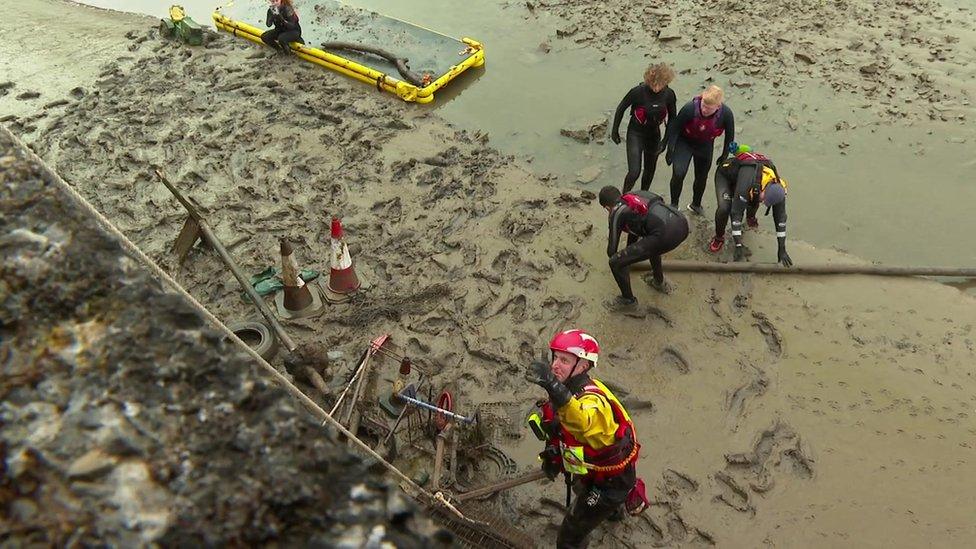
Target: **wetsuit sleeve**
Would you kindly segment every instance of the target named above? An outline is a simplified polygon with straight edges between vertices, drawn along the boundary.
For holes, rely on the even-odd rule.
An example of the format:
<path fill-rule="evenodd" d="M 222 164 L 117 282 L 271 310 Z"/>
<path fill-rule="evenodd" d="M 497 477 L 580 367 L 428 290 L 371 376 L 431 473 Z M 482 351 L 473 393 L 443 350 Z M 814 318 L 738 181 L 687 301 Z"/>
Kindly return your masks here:
<path fill-rule="evenodd" d="M 608 257 L 612 257 L 617 251 L 619 244 L 619 238 L 622 231 L 622 218 L 625 207 L 621 206 L 617 206 L 611 213 L 609 219 L 609 225 L 608 246 L 607 253 Z"/>
<path fill-rule="evenodd" d="M 615 441 L 615 436 L 618 426 L 613 416 L 613 410 L 607 399 L 599 395 L 590 393 L 585 393 L 579 397 L 573 397 L 563 406 L 559 408 L 557 412 L 561 425 L 571 433 L 579 442 L 598 450 L 612 445 Z"/>
<path fill-rule="evenodd" d="M 271 8 L 268 8 L 266 18 L 266 26 L 269 27 L 273 26 L 275 21 L 276 15 L 275 11 Z"/>
<path fill-rule="evenodd" d="M 620 124 L 625 110 L 633 105 L 634 101 L 634 93 L 635 89 L 630 89 L 617 106 L 615 113 L 612 128 L 611 135 L 618 133 Z"/>
<path fill-rule="evenodd" d="M 786 200 L 783 201 L 773 206 L 772 210 L 777 240 L 781 244 L 785 244 L 787 215 L 786 210 Z"/>
<path fill-rule="evenodd" d="M 669 122 L 676 117 L 676 95 L 674 91 L 669 88 L 668 91 L 669 91 L 667 100 L 666 100 L 668 119 Z"/>
<path fill-rule="evenodd" d="M 683 127 L 694 118 L 694 107 L 692 103 L 688 103 L 678 112 L 674 119 L 669 122 L 666 132 L 668 135 L 668 150 L 673 151 L 677 138 L 680 134 Z"/>
<path fill-rule="evenodd" d="M 735 131 L 734 116 L 732 111 L 730 108 L 726 107 L 723 111 L 724 142 L 721 154 L 721 157 L 726 157 L 728 154 L 730 144 L 735 141 Z"/>

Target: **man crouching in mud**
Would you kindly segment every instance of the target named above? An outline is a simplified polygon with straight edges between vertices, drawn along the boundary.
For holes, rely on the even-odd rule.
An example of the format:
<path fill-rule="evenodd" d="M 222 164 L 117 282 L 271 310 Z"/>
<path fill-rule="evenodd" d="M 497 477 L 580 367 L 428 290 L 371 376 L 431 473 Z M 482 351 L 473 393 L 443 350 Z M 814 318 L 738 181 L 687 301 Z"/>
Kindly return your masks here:
<path fill-rule="evenodd" d="M 566 477 L 568 507 L 570 486 L 577 495 L 558 532 L 556 544 L 557 549 L 583 548 L 587 546 L 589 534 L 606 519 L 621 520 L 623 505 L 631 515 L 641 514 L 648 504 L 644 483 L 635 473 L 640 448 L 632 421 L 620 402 L 603 383 L 590 377 L 587 372 L 597 364 L 600 348 L 595 338 L 578 328 L 556 333 L 550 342 L 551 362 L 535 361 L 526 372 L 526 379 L 546 390 L 549 398 L 539 402 L 540 412 L 530 415 L 529 421 L 538 437 L 546 440 L 546 448 L 540 455 L 543 470 L 551 480 L 561 473 Z"/>
<path fill-rule="evenodd" d="M 607 305 L 610 309 L 624 310 L 633 307 L 637 302 L 630 285 L 629 266 L 644 260 L 650 260 L 653 275 L 645 281 L 661 293 L 670 294 L 673 290 L 672 284 L 664 278 L 661 255 L 673 250 L 685 240 L 689 233 L 688 222 L 676 207 L 668 205 L 661 196 L 649 191 L 638 191 L 622 195 L 616 187 L 606 186 L 599 192 L 599 203 L 609 214 L 608 256 L 610 269 L 622 294 Z M 618 253 L 619 239 L 622 232 L 628 233 L 627 246 Z"/>

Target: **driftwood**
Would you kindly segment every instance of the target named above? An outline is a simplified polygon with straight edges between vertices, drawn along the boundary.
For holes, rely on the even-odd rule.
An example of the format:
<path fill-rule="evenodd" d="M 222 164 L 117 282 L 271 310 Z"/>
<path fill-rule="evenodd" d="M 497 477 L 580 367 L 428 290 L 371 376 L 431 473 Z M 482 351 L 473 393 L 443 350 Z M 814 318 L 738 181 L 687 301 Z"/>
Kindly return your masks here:
<path fill-rule="evenodd" d="M 410 69 L 408 65 L 409 61 L 405 58 L 399 57 L 388 51 L 379 47 L 350 42 L 336 41 L 320 43 L 323 50 L 345 50 L 354 51 L 371 54 L 385 59 L 396 66 L 398 71 L 402 77 L 412 84 L 419 87 L 424 87 L 423 77 Z"/>
<path fill-rule="evenodd" d="M 494 483 L 462 493 L 455 496 L 455 500 L 462 501 L 485 497 L 511 488 L 532 482 L 545 478 L 545 474 L 541 468 L 514 478 Z"/>

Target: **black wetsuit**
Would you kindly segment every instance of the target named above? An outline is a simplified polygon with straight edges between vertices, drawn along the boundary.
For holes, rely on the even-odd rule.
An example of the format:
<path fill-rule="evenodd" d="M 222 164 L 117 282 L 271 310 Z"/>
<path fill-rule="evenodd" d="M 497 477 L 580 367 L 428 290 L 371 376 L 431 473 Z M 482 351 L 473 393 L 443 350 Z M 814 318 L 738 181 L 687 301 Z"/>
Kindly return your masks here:
<path fill-rule="evenodd" d="M 297 42 L 304 44 L 301 34 L 301 29 L 298 15 L 292 7 L 283 5 L 279 8 L 272 7 L 267 10 L 266 25 L 275 27 L 262 33 L 261 38 L 264 43 L 285 52 L 290 51 L 290 43 Z"/>
<path fill-rule="evenodd" d="M 737 243 L 741 243 L 743 212 L 749 217 L 754 217 L 760 205 L 760 172 L 762 164 L 773 167 L 770 161 L 752 160 L 743 161 L 733 157 L 718 167 L 715 176 L 715 187 L 717 203 L 715 218 L 716 236 L 720 237 L 724 236 L 726 224 L 731 216 L 732 234 Z M 773 215 L 777 240 L 781 246 L 785 246 L 787 217 L 785 200 L 771 207 Z"/>
<path fill-rule="evenodd" d="M 663 270 L 660 256 L 674 249 L 683 242 L 689 233 L 688 222 L 676 208 L 667 205 L 661 196 L 648 191 L 639 191 L 632 193 L 648 201 L 648 212 L 642 215 L 632 210 L 623 200 L 619 200 L 610 213 L 608 246 L 609 266 L 624 298 L 634 299 L 629 276 L 629 266 L 644 260 L 650 260 L 654 279 L 659 283 L 663 281 Z M 628 245 L 618 253 L 619 236 L 624 232 L 628 233 Z"/>
<path fill-rule="evenodd" d="M 668 126 L 668 149 L 672 155 L 672 165 L 673 171 L 670 185 L 671 197 L 671 204 L 677 206 L 683 187 L 683 182 L 689 168 L 690 162 L 694 159 L 693 205 L 700 206 L 706 187 L 707 175 L 711 168 L 713 154 L 714 138 L 702 141 L 689 139 L 683 132 L 685 126 L 695 118 L 695 107 L 692 100 L 685 104 Z M 727 156 L 728 146 L 734 139 L 735 130 L 733 113 L 727 105 L 722 105 L 721 112 L 712 115 L 722 117 L 716 122 L 716 127 L 724 129 L 724 143 L 720 157 Z"/>
<path fill-rule="evenodd" d="M 619 103 L 615 113 L 612 129 L 612 135 L 617 135 L 624 111 L 629 107 L 631 114 L 627 129 L 626 142 L 626 150 L 628 169 L 621 192 L 626 193 L 632 190 L 637 179 L 641 174 L 641 163 L 643 159 L 643 175 L 641 179 L 641 190 L 648 190 L 654 176 L 661 143 L 660 124 L 666 120 L 673 120 L 676 115 L 676 95 L 668 86 L 655 94 L 647 84 L 641 83 L 630 90 Z"/>

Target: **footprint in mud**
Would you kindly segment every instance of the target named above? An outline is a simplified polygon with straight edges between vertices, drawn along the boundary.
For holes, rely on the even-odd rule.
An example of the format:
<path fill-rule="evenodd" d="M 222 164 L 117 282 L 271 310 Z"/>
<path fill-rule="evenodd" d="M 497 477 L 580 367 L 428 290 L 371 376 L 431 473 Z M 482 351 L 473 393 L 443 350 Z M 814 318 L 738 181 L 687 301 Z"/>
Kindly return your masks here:
<path fill-rule="evenodd" d="M 782 338 L 776 328 L 763 313 L 753 312 L 752 315 L 756 321 L 753 325 L 757 327 L 764 338 L 770 350 L 774 355 L 779 356 L 782 354 L 783 346 Z"/>
<path fill-rule="evenodd" d="M 450 319 L 435 315 L 423 320 L 418 323 L 412 325 L 411 329 L 421 333 L 425 333 L 431 335 L 439 335 L 445 332 L 449 332 L 454 331 L 457 327 L 457 323 Z"/>
<path fill-rule="evenodd" d="M 576 314 L 576 306 L 573 302 L 566 300 L 562 300 L 555 297 L 548 297 L 543 302 L 534 318 L 538 320 L 550 321 L 558 319 L 566 319 L 575 318 Z"/>
<path fill-rule="evenodd" d="M 755 515 L 755 509 L 750 502 L 750 497 L 748 492 L 741 487 L 732 476 L 723 471 L 718 471 L 714 476 L 721 492 L 714 497 L 714 501 L 719 501 L 740 512 L 748 513 L 751 515 Z"/>
<path fill-rule="evenodd" d="M 666 469 L 663 474 L 665 491 L 671 499 L 677 498 L 696 492 L 699 486 L 697 482 L 687 475 L 671 469 Z"/>
<path fill-rule="evenodd" d="M 41 93 L 34 91 L 26 91 L 16 96 L 16 99 L 21 101 L 33 99 L 40 97 Z"/>
<path fill-rule="evenodd" d="M 371 206 L 371 211 L 378 214 L 384 219 L 394 222 L 399 221 L 402 217 L 402 204 L 399 196 L 386 201 L 378 201 Z"/>
<path fill-rule="evenodd" d="M 577 254 L 566 248 L 562 247 L 557 247 L 554 254 L 554 258 L 557 263 L 566 267 L 570 270 L 573 280 L 580 282 L 584 282 L 588 276 L 589 270 L 580 259 Z"/>
<path fill-rule="evenodd" d="M 761 395 L 765 392 L 768 386 L 768 378 L 763 371 L 753 366 L 756 376 L 749 382 L 739 387 L 726 397 L 726 408 L 734 418 L 741 416 L 748 400 Z"/>
<path fill-rule="evenodd" d="M 410 337 L 407 344 L 406 349 L 407 356 L 425 356 L 431 351 L 430 347 L 414 337 Z"/>
<path fill-rule="evenodd" d="M 778 421 L 771 427 L 761 432 L 757 437 L 750 452 L 725 454 L 726 469 L 715 474 L 716 479 L 725 485 L 722 495 L 716 497 L 737 510 L 744 511 L 752 507 L 749 502 L 748 493 L 741 487 L 744 483 L 755 493 L 762 494 L 768 492 L 776 485 L 775 472 L 785 472 L 804 480 L 814 478 L 813 459 L 798 435 L 786 424 Z M 735 473 L 737 480 L 730 473 Z"/>
<path fill-rule="evenodd" d="M 781 456 L 781 464 L 785 465 L 796 476 L 802 479 L 810 479 L 814 476 L 813 461 L 802 448 L 801 441 L 797 438 L 795 445 L 782 451 Z"/>
<path fill-rule="evenodd" d="M 687 360 L 679 350 L 672 346 L 667 346 L 660 352 L 659 359 L 661 362 L 674 368 L 682 374 L 688 374 L 690 370 L 689 362 Z"/>
<path fill-rule="evenodd" d="M 500 251 L 492 263 L 492 269 L 500 272 L 511 273 L 513 267 L 519 263 L 520 259 L 517 251 L 509 249 Z"/>
<path fill-rule="evenodd" d="M 501 224 L 502 234 L 506 236 L 514 242 L 526 243 L 531 242 L 544 226 L 545 222 L 536 211 L 522 212 L 513 210 L 507 213 Z"/>

